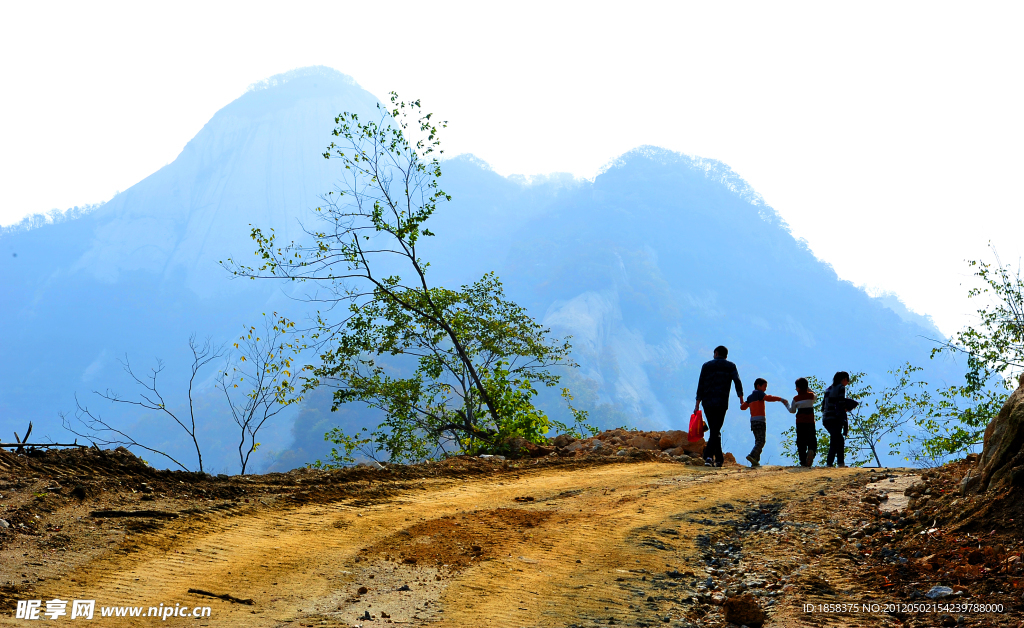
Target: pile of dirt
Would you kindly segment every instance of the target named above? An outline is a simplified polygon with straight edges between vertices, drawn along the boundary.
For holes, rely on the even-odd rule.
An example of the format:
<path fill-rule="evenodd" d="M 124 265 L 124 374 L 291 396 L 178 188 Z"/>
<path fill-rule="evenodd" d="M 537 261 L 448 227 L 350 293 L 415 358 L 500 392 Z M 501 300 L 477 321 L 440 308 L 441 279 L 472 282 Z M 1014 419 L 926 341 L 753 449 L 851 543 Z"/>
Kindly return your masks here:
<path fill-rule="evenodd" d="M 885 510 L 884 504 L 877 508 L 873 520 L 850 535 L 856 539 L 856 549 L 866 559 L 861 568 L 862 576 L 903 599 L 955 603 L 998 604 L 1010 613 L 1024 613 L 1024 540 L 1021 535 L 1024 507 L 1020 489 L 1012 488 L 972 495 L 963 490 L 968 477 L 977 470 L 978 455 L 971 455 L 965 459 L 923 473 L 920 481 L 904 490 L 910 501 L 904 510 Z M 999 625 L 996 617 L 972 619 L 970 625 Z M 927 618 L 907 617 L 908 625 L 927 625 Z"/>
<path fill-rule="evenodd" d="M 529 538 L 531 530 L 550 517 L 552 512 L 502 508 L 491 510 L 475 511 L 453 516 L 446 516 L 412 525 L 361 551 L 365 558 L 379 556 L 387 560 L 410 564 L 428 564 L 455 569 L 464 568 L 478 561 L 493 559 L 496 555 L 496 548 L 507 546 L 510 540 L 525 540 Z"/>
<path fill-rule="evenodd" d="M 979 626 L 1024 628 L 1024 570 L 1021 565 L 1024 548 L 1020 525 L 1024 503 L 1019 493 L 1000 491 L 974 495 L 963 492 L 964 480 L 976 467 L 977 455 L 922 473 L 907 469 L 863 469 L 825 477 L 819 491 L 789 500 L 755 503 L 735 512 L 743 518 L 729 518 L 732 509 L 722 505 L 693 513 L 686 521 L 703 525 L 708 531 L 696 538 L 705 573 L 689 581 L 696 593 L 690 617 L 704 623 L 718 619 L 729 599 L 749 594 L 770 615 L 773 625 L 804 625 L 809 618 L 799 604 L 819 604 L 831 609 L 815 615 L 817 625 L 857 625 L 865 611 L 842 610 L 853 601 L 879 603 L 879 625 L 919 628 L 938 626 Z M 686 580 L 693 575 L 684 571 L 676 575 Z"/>
<path fill-rule="evenodd" d="M 702 453 L 706 444 L 705 439 L 701 438 L 695 441 L 690 441 L 687 432 L 682 430 L 656 431 L 639 431 L 614 428 L 584 439 L 576 439 L 568 435 L 561 435 L 550 440 L 548 449 L 523 443 L 530 457 L 537 457 L 542 455 L 583 457 L 588 456 L 626 456 L 635 455 L 640 452 L 654 452 L 694 466 L 703 466 Z M 736 465 L 735 457 L 730 453 L 725 455 L 727 465 L 732 466 Z"/>

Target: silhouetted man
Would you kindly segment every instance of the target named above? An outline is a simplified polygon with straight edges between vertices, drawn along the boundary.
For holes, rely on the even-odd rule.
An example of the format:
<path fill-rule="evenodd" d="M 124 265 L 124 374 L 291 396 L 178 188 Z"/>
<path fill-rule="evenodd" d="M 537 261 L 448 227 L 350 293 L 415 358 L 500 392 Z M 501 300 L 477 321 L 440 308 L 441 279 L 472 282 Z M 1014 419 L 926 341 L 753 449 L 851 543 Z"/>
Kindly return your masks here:
<path fill-rule="evenodd" d="M 703 402 L 704 414 L 710 433 L 703 455 L 706 462 L 721 468 L 724 460 L 721 444 L 721 431 L 728 406 L 728 400 L 731 384 L 735 382 L 735 389 L 741 403 L 743 402 L 743 390 L 736 366 L 727 360 L 728 348 L 719 345 L 714 351 L 714 359 L 705 363 L 702 367 L 698 384 L 694 414 L 698 411 Z"/>

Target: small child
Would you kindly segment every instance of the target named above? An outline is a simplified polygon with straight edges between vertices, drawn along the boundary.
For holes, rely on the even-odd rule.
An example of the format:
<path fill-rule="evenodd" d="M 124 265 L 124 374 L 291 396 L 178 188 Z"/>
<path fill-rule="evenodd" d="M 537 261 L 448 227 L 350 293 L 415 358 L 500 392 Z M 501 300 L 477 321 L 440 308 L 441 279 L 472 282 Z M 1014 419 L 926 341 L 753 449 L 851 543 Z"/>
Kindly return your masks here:
<path fill-rule="evenodd" d="M 757 378 L 754 383 L 754 390 L 741 405 L 741 410 L 750 410 L 751 416 L 751 429 L 755 439 L 755 444 L 750 454 L 745 457 L 751 464 L 752 469 L 760 466 L 760 456 L 766 441 L 766 427 L 765 402 L 771 402 L 775 401 L 782 402 L 788 408 L 788 403 L 785 399 L 765 394 L 768 382 L 762 378 Z"/>
<path fill-rule="evenodd" d="M 804 467 L 811 467 L 816 456 L 817 437 L 815 425 L 814 408 L 817 393 L 809 389 L 809 381 L 802 377 L 795 381 L 795 386 L 798 394 L 794 397 L 789 407 L 790 412 L 796 414 L 796 443 L 800 465 Z"/>

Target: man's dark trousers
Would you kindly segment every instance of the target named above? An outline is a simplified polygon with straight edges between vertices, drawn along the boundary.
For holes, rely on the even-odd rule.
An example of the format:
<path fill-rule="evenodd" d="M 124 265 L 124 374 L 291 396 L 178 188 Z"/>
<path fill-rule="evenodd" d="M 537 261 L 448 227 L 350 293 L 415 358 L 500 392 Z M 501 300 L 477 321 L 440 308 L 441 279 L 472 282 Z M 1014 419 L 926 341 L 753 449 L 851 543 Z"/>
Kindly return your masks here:
<path fill-rule="evenodd" d="M 715 463 L 720 466 L 724 462 L 724 458 L 721 446 L 721 430 L 723 426 L 725 416 L 727 411 L 726 407 L 713 407 L 704 406 L 704 416 L 707 422 L 709 429 L 709 436 L 703 452 L 703 457 L 705 460 L 710 457 L 713 458 Z"/>

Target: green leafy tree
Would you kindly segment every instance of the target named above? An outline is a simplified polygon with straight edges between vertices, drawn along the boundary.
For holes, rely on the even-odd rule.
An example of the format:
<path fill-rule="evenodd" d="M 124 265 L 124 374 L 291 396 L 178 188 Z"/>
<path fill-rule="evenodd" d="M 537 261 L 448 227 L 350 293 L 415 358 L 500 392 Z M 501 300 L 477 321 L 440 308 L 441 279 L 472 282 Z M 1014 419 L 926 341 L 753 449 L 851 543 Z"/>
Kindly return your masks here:
<path fill-rule="evenodd" d="M 996 265 L 976 260 L 968 261 L 981 285 L 968 290 L 969 298 L 981 300 L 983 305 L 977 310 L 977 322 L 956 333 L 948 342 L 936 341 L 939 345 L 932 352 L 932 358 L 942 355 L 966 357 L 966 368 L 964 383 L 941 388 L 937 391 L 932 411 L 919 425 L 925 435 L 914 439 L 915 459 L 936 460 L 970 450 L 981 443 L 986 426 L 999 412 L 1009 391 L 1015 387 L 1018 377 L 1024 368 L 1024 283 L 1019 270 L 1002 264 L 993 248 Z"/>
<path fill-rule="evenodd" d="M 416 460 L 444 453 L 497 450 L 520 438 L 539 443 L 555 424 L 532 403 L 539 386 L 555 386 L 559 380 L 550 367 L 571 364 L 568 341 L 551 342 L 544 329 L 504 295 L 499 281 L 492 273 L 458 291 L 430 285 L 427 279 L 428 263 L 420 257 L 420 239 L 434 235 L 424 224 L 450 196 L 441 189 L 439 130 L 446 126 L 422 111 L 419 101 L 403 102 L 392 92 L 389 107 L 378 105 L 378 119 L 363 122 L 356 114 L 344 113 L 335 118 L 335 138 L 323 157 L 341 161 L 343 180 L 316 210 L 318 229 L 307 230 L 313 244 L 277 245 L 275 234 L 254 227 L 251 232 L 261 262 L 257 268 L 229 262 L 228 269 L 241 276 L 314 282 L 320 289 L 310 298 L 330 305 L 328 312 L 318 312 L 310 338 L 321 352 L 321 363 L 305 383 L 306 390 L 324 383 L 336 387 L 333 406 L 358 400 L 385 411 L 387 419 L 369 435 L 331 431 L 325 438 L 337 445 L 330 465 L 350 461 L 355 450 L 385 451 L 392 460 Z M 582 427 L 586 414 L 574 411 L 573 417 Z M 344 312 L 339 319 L 329 318 L 335 310 Z"/>
<path fill-rule="evenodd" d="M 491 272 L 476 283 L 456 291 L 431 287 L 430 299 L 441 307 L 448 323 L 458 335 L 502 420 L 494 421 L 460 355 L 433 318 L 418 315 L 428 295 L 407 291 L 394 300 L 382 293 L 369 302 L 351 305 L 347 327 L 334 335 L 331 348 L 323 353 L 323 365 L 316 371 L 319 381 L 336 387 L 335 403 L 360 401 L 384 411 L 386 418 L 368 439 L 334 430 L 327 435 L 330 441 L 344 448 L 331 455 L 333 465 L 349 460 L 355 448 L 370 456 L 374 447 L 384 450 L 394 459 L 416 460 L 452 452 L 475 453 L 515 442 L 516 437 L 539 443 L 551 429 L 573 432 L 580 428 L 553 421 L 533 405 L 538 386 L 556 386 L 559 378 L 549 368 L 556 364 L 571 364 L 569 342 L 547 343 L 547 330 L 538 325 L 522 308 L 505 298 L 500 281 Z M 416 368 L 409 377 L 389 359 L 397 356 L 415 357 Z M 403 307 L 404 302 L 422 305 L 412 310 Z"/>
<path fill-rule="evenodd" d="M 977 260 L 968 261 L 980 285 L 969 290 L 968 297 L 981 301 L 975 324 L 967 326 L 947 341 L 933 339 L 937 344 L 930 357 L 963 357 L 967 363 L 963 383 L 940 387 L 931 392 L 925 390 L 928 384 L 916 380 L 912 375 L 921 370 L 908 364 L 893 372 L 894 386 L 884 390 L 872 413 L 860 410 L 851 417 L 851 440 L 879 464 L 876 435 L 880 429 L 884 436 L 900 434 L 899 440 L 890 440 L 890 454 L 902 453 L 906 459 L 920 465 L 934 466 L 955 455 L 969 451 L 981 444 L 986 427 L 997 415 L 1024 368 L 1024 279 L 1019 268 L 1003 264 L 994 250 L 995 264 Z M 784 451 L 795 460 L 794 430 L 790 429 L 784 435 Z M 851 386 L 849 396 L 872 392 Z"/>
<path fill-rule="evenodd" d="M 862 372 L 851 376 L 851 383 L 847 390 L 847 396 L 859 401 L 860 405 L 849 413 L 850 435 L 847 441 L 848 449 L 853 449 L 855 466 L 863 466 L 873 459 L 877 467 L 882 467 L 879 451 L 885 442 L 889 455 L 899 455 L 908 435 L 907 430 L 929 414 L 932 406 L 932 400 L 924 382 L 918 380 L 914 375 L 924 369 L 907 363 L 889 372 L 892 384 L 875 393 L 870 385 L 859 385 L 864 378 Z"/>
<path fill-rule="evenodd" d="M 893 383 L 877 392 L 864 382 L 867 376 L 863 373 L 852 373 L 846 391 L 847 398 L 857 400 L 860 405 L 848 414 L 850 430 L 845 442 L 845 456 L 851 466 L 864 466 L 872 461 L 881 468 L 880 451 L 885 446 L 889 455 L 899 455 L 907 436 L 907 430 L 931 411 L 931 397 L 925 389 L 926 384 L 918 380 L 914 375 L 923 369 L 908 363 L 888 372 Z M 828 431 L 819 426 L 817 430 L 817 452 L 818 464 L 826 464 L 830 438 Z M 783 452 L 789 458 L 799 464 L 795 440 L 795 426 L 783 431 Z M 816 419 L 821 420 L 821 404 L 822 394 L 827 387 L 825 380 L 813 376 L 808 378 L 811 389 L 817 391 L 819 402 L 815 407 Z"/>

